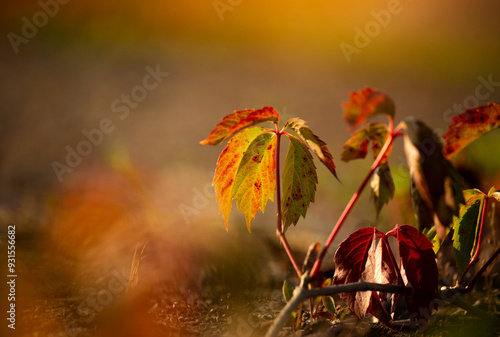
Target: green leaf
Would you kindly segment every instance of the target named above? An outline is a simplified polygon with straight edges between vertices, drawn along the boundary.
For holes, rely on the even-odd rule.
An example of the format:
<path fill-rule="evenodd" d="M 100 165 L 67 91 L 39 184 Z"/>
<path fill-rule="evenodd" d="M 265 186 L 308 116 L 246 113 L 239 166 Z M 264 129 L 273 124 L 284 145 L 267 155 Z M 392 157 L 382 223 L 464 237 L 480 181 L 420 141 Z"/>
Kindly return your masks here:
<path fill-rule="evenodd" d="M 435 254 L 437 254 L 442 245 L 444 241 L 440 240 L 437 234 L 435 226 L 430 227 L 432 228 L 426 228 L 421 232 L 430 240 L 433 245 L 433 250 Z M 451 229 L 448 227 L 446 230 L 446 235 L 448 235 L 448 234 Z"/>
<path fill-rule="evenodd" d="M 289 128 L 295 131 L 313 151 L 317 155 L 320 160 L 330 171 L 334 176 L 338 179 L 335 168 L 336 168 L 331 154 L 327 147 L 326 143 L 323 141 L 310 130 L 305 121 L 299 118 L 293 118 L 286 121 L 285 129 Z"/>
<path fill-rule="evenodd" d="M 322 299 L 323 304 L 328 312 L 329 312 L 335 315 L 336 312 L 335 307 L 335 303 L 334 299 L 330 296 L 323 296 Z"/>
<path fill-rule="evenodd" d="M 365 158 L 368 151 L 368 146 L 371 141 L 373 155 L 375 159 L 380 152 L 387 138 L 387 125 L 380 123 L 374 123 L 366 126 L 355 132 L 351 138 L 344 144 L 341 159 L 346 162 L 355 159 Z M 389 153 L 385 156 L 384 161 L 386 161 Z"/>
<path fill-rule="evenodd" d="M 369 116 L 376 114 L 384 113 L 393 118 L 395 113 L 395 107 L 393 101 L 384 93 L 376 89 L 372 89 L 368 87 L 358 92 L 350 92 L 350 101 L 343 104 L 344 112 L 344 118 L 350 125 L 355 126 L 362 124 Z"/>
<path fill-rule="evenodd" d="M 457 265 L 460 275 L 464 273 L 471 260 L 472 252 L 477 240 L 479 226 L 481 219 L 481 212 L 486 197 L 483 193 L 473 195 L 469 198 L 464 206 L 460 210 L 460 212 L 454 223 L 453 249 Z"/>
<path fill-rule="evenodd" d="M 391 172 L 387 162 L 381 164 L 374 173 L 371 183 L 371 196 L 374 201 L 376 209 L 377 218 L 383 206 L 389 202 L 389 200 L 393 198 L 394 194 L 395 188 Z"/>
<path fill-rule="evenodd" d="M 488 193 L 488 196 L 491 197 L 495 198 L 499 203 L 500 201 L 500 191 L 496 191 L 495 187 L 492 187 Z"/>
<path fill-rule="evenodd" d="M 314 202 L 317 181 L 316 169 L 313 162 L 313 159 L 306 145 L 298 138 L 292 135 L 287 134 L 290 142 L 284 166 L 282 178 L 282 214 L 283 226 L 284 232 L 291 224 L 296 225 L 301 215 L 305 218 L 310 202 Z"/>
<path fill-rule="evenodd" d="M 233 193 L 234 183 L 243 155 L 249 146 L 255 139 L 256 137 L 269 130 L 259 127 L 253 127 L 244 130 L 240 133 L 234 136 L 228 143 L 220 155 L 218 160 L 213 182 L 216 192 L 216 198 L 219 203 L 219 211 L 222 215 L 225 225 L 227 231 L 228 228 L 228 222 L 229 216 L 232 206 Z"/>
<path fill-rule="evenodd" d="M 220 123 L 217 124 L 214 130 L 210 133 L 208 138 L 207 138 L 199 143 L 203 145 L 216 145 L 224 140 L 229 138 L 239 131 L 247 127 L 260 123 L 269 121 L 277 124 L 279 120 L 279 114 L 271 107 L 264 107 L 261 109 L 248 109 L 240 111 L 236 111 L 232 114 L 225 116 Z"/>
<path fill-rule="evenodd" d="M 248 230 L 250 231 L 251 222 L 259 209 L 264 212 L 268 199 L 273 201 L 276 187 L 275 169 L 276 135 L 274 132 L 265 132 L 257 136 L 248 147 L 244 154 L 235 177 L 232 193 L 232 197 L 236 200 L 237 207 L 245 216 Z"/>
<path fill-rule="evenodd" d="M 294 287 L 286 280 L 285 279 L 282 287 L 282 291 L 284 298 L 286 302 L 289 302 L 292 297 L 293 297 Z"/>

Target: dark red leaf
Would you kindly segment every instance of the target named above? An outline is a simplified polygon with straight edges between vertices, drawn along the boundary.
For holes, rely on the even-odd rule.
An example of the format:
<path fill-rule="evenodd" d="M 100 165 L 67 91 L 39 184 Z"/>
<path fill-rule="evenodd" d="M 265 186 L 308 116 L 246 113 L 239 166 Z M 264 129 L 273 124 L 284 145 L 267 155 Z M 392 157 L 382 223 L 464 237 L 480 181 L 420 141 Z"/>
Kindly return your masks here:
<path fill-rule="evenodd" d="M 380 322 L 388 326 L 390 326 L 390 317 L 389 315 L 383 306 L 379 297 L 376 292 L 372 292 L 370 304 L 370 306 L 367 312 L 372 314 L 374 316 L 379 319 Z"/>
<path fill-rule="evenodd" d="M 378 283 L 385 284 L 392 284 L 397 278 L 395 267 L 390 256 L 393 253 L 388 250 L 387 245 L 383 242 L 387 240 L 386 237 L 382 237 L 378 243 L 375 252 L 375 262 L 376 260 L 375 268 L 374 281 Z M 387 293 L 380 293 L 379 295 L 382 300 L 387 301 Z"/>
<path fill-rule="evenodd" d="M 339 246 L 334 258 L 335 264 L 335 275 L 332 283 L 337 285 L 360 282 L 361 281 L 374 282 L 374 270 L 376 265 L 375 258 L 375 242 L 377 234 L 384 235 L 375 228 L 362 228 L 348 236 Z M 370 306 L 372 293 L 367 291 L 365 292 L 343 293 L 339 294 L 342 299 L 348 306 L 358 317 L 363 318 Z"/>
<path fill-rule="evenodd" d="M 405 274 L 408 281 L 412 287 L 412 295 L 408 304 L 410 312 L 410 316 L 426 319 L 427 315 L 432 309 L 430 305 L 435 296 L 438 286 L 438 272 L 435 260 L 436 256 L 433 250 L 433 245 L 424 234 L 420 234 L 416 228 L 407 225 L 397 226 L 385 235 L 389 236 L 393 236 L 397 238 L 399 246 L 399 252 L 402 263 L 402 270 L 404 269 Z"/>

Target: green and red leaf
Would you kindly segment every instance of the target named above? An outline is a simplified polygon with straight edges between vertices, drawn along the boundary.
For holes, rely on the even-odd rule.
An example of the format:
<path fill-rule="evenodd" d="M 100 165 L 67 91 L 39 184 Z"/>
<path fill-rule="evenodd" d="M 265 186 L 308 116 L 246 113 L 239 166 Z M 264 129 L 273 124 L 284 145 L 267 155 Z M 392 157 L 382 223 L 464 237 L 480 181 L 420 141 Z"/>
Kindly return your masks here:
<path fill-rule="evenodd" d="M 268 199 L 273 201 L 276 187 L 275 166 L 275 158 L 277 138 L 276 133 L 268 131 L 260 134 L 252 141 L 243 155 L 237 172 L 234 181 L 232 192 L 232 198 L 236 200 L 238 210 L 244 214 L 249 232 L 250 230 L 251 222 L 259 209 L 264 212 Z"/>
<path fill-rule="evenodd" d="M 232 114 L 225 116 L 220 123 L 217 124 L 215 128 L 206 139 L 199 143 L 203 145 L 216 145 L 226 139 L 230 138 L 231 136 L 245 128 L 264 122 L 272 122 L 276 124 L 279 122 L 279 114 L 271 107 L 264 107 L 261 109 L 248 109 L 240 111 L 236 111 Z"/>
<path fill-rule="evenodd" d="M 445 142 L 444 151 L 445 156 L 449 158 L 485 133 L 497 128 L 500 126 L 500 103 L 491 103 L 486 106 L 468 109 L 463 113 L 452 118 L 452 123 L 448 128 L 448 130 L 444 137 Z"/>
<path fill-rule="evenodd" d="M 355 159 L 365 158 L 368 151 L 368 146 L 371 141 L 371 146 L 374 158 L 376 158 L 380 152 L 388 136 L 387 127 L 385 124 L 379 123 L 374 123 L 366 126 L 355 132 L 349 140 L 344 144 L 341 159 L 346 162 Z M 382 161 L 385 162 L 390 154 L 390 148 Z"/>
<path fill-rule="evenodd" d="M 499 202 L 500 202 L 500 191 L 498 191 L 494 188 L 496 187 L 492 187 L 488 193 L 488 196 L 495 199 Z"/>
<path fill-rule="evenodd" d="M 316 168 L 314 164 L 313 159 L 306 145 L 298 138 L 287 133 L 290 142 L 283 170 L 282 181 L 282 208 L 283 230 L 285 231 L 291 224 L 296 225 L 301 215 L 305 218 L 310 202 L 314 202 L 317 180 Z"/>
<path fill-rule="evenodd" d="M 299 118 L 293 118 L 286 121 L 285 129 L 289 128 L 296 132 L 302 139 L 313 151 L 317 155 L 320 160 L 330 171 L 337 179 L 336 167 L 333 161 L 333 158 L 325 142 L 323 141 L 317 136 L 312 132 L 305 121 Z"/>
<path fill-rule="evenodd" d="M 236 135 L 231 139 L 220 155 L 218 160 L 213 182 L 216 192 L 216 198 L 219 203 L 219 212 L 222 213 L 226 229 L 227 231 L 229 216 L 232 206 L 233 193 L 232 192 L 236 176 L 237 173 L 244 154 L 256 137 L 268 131 L 266 129 L 259 127 L 253 127 L 247 129 Z"/>
<path fill-rule="evenodd" d="M 395 107 L 393 101 L 384 93 L 376 89 L 366 88 L 358 92 L 351 92 L 349 101 L 343 104 L 344 114 L 344 119 L 353 127 L 360 125 L 369 117 L 375 114 L 384 113 L 393 118 L 395 113 Z"/>

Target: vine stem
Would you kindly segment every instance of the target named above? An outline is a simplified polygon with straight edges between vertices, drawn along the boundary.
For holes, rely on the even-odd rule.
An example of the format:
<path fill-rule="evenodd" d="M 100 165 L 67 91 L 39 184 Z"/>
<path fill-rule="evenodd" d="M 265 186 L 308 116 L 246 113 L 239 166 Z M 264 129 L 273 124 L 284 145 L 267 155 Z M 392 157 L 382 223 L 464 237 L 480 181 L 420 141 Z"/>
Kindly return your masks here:
<path fill-rule="evenodd" d="M 293 266 L 299 278 L 302 276 L 302 271 L 285 236 L 282 226 L 281 198 L 280 158 L 280 143 L 282 132 L 278 128 L 276 124 L 276 134 L 277 138 L 276 149 L 275 163 L 276 177 L 277 199 L 276 203 L 277 207 L 277 227 L 276 234 L 279 238 L 284 247 L 289 259 Z"/>
<path fill-rule="evenodd" d="M 479 278 L 484 272 L 487 268 L 496 258 L 500 253 L 500 249 L 499 247 L 496 251 L 490 258 L 480 269 L 474 276 L 466 287 L 466 292 L 471 292 Z"/>
<path fill-rule="evenodd" d="M 385 155 L 390 148 L 395 138 L 400 135 L 399 129 L 393 130 L 393 122 L 392 118 L 389 118 L 389 136 L 377 157 L 373 163 L 367 175 L 362 182 L 358 189 L 353 195 L 337 222 L 326 242 L 322 250 L 311 271 L 310 277 L 314 278 L 321 268 L 322 262 L 328 250 L 336 236 L 363 190 L 373 174 L 380 164 Z"/>

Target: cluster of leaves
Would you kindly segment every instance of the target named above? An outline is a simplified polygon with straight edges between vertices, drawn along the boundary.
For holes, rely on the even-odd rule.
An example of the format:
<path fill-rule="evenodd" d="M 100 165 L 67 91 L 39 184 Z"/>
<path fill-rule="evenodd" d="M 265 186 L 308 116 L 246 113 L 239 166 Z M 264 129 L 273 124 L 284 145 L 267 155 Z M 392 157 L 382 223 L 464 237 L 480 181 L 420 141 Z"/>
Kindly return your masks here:
<path fill-rule="evenodd" d="M 296 225 L 301 215 L 305 217 L 309 204 L 314 201 L 317 181 L 316 169 L 309 148 L 313 151 L 321 161 L 332 173 L 336 178 L 336 172 L 331 153 L 324 142 L 314 134 L 302 119 L 294 118 L 288 120 L 282 130 L 278 130 L 279 114 L 271 107 L 264 107 L 260 109 L 249 109 L 235 112 L 225 117 L 210 134 L 208 138 L 199 143 L 206 145 L 215 145 L 241 131 L 232 138 L 222 152 L 218 160 L 213 183 L 215 186 L 219 209 L 222 214 L 227 229 L 229 216 L 234 198 L 238 208 L 245 216 L 249 232 L 252 220 L 260 208 L 263 213 L 269 200 L 273 201 L 277 183 L 276 174 L 276 159 L 279 154 L 279 139 L 281 135 L 286 135 L 290 141 L 285 161 L 282 178 L 283 190 L 281 208 L 284 231 L 292 224 Z M 264 122 L 271 122 L 275 124 L 276 129 L 271 129 L 253 126 Z M 285 130 L 293 130 L 299 137 L 284 131 Z"/>
<path fill-rule="evenodd" d="M 462 114 L 454 117 L 443 142 L 425 123 L 410 117 L 394 127 L 395 105 L 387 95 L 375 89 L 366 88 L 361 91 L 351 93 L 349 101 L 343 105 L 345 119 L 354 131 L 352 136 L 344 145 L 341 159 L 346 162 L 366 157 L 370 147 L 374 160 L 370 172 L 346 208 L 321 252 L 319 243 L 315 245 L 315 260 L 301 272 L 310 273 L 312 281 L 329 246 L 364 187 L 371 177 L 371 193 L 377 215 L 394 195 L 394 184 L 388 160 L 395 138 L 403 136 L 405 153 L 409 170 L 411 197 L 419 229 L 407 225 L 397 226 L 385 234 L 374 228 L 362 228 L 351 234 L 340 244 L 335 256 L 335 277 L 331 280 L 316 282 L 315 287 L 335 286 L 363 282 L 407 287 L 412 290 L 403 295 L 374 291 L 360 291 L 341 293 L 341 297 L 351 311 L 361 318 L 370 313 L 386 324 L 390 324 L 394 308 L 403 296 L 411 317 L 416 319 L 432 310 L 429 306 L 437 291 L 438 271 L 435 259 L 437 251 L 449 232 L 453 231 L 453 245 L 459 271 L 463 277 L 477 257 L 480 249 L 481 232 L 489 200 L 500 201 L 500 193 L 493 188 L 486 194 L 476 189 L 463 191 L 460 177 L 448 159 L 483 134 L 500 126 L 500 104 L 493 103 L 486 106 L 467 110 Z M 314 200 L 318 179 L 310 149 L 330 171 L 337 178 L 332 156 L 325 143 L 309 129 L 304 120 L 297 118 L 289 119 L 280 131 L 278 113 L 270 106 L 261 109 L 237 111 L 225 117 L 201 144 L 214 145 L 231 138 L 218 160 L 214 180 L 219 206 L 227 229 L 232 200 L 236 200 L 237 207 L 245 216 L 248 229 L 259 208 L 263 213 L 269 199 L 273 202 L 275 191 L 278 197 L 278 234 L 283 238 L 286 230 L 291 224 L 296 225 L 300 217 L 305 217 L 309 206 Z M 284 134 L 290 140 L 281 179 L 279 169 L 280 138 Z M 327 296 L 315 301 L 317 308 L 321 302 L 330 314 L 334 312 L 333 300 Z M 365 123 L 369 118 L 377 114 L 387 115 L 388 123 Z M 388 242 L 391 237 L 396 238 L 400 263 L 396 261 Z M 287 282 L 282 289 L 287 300 L 293 297 L 293 288 Z M 274 122 L 275 130 L 254 125 L 265 122 Z M 296 266 L 293 256 L 285 245 L 291 261 Z M 389 302 L 390 311 L 385 310 L 384 302 Z M 293 130 L 296 135 L 286 131 Z"/>
<path fill-rule="evenodd" d="M 397 226 L 385 234 L 374 228 L 362 228 L 351 234 L 340 244 L 335 256 L 335 275 L 333 279 L 333 285 L 347 284 L 359 282 L 370 282 L 382 284 L 395 284 L 412 287 L 411 296 L 406 296 L 407 304 L 411 314 L 417 317 L 427 310 L 437 291 L 438 281 L 438 275 L 432 243 L 415 228 L 407 225 Z M 366 313 L 371 313 L 381 321 L 389 325 L 391 317 L 382 304 L 383 301 L 388 302 L 389 296 L 385 293 L 372 291 L 367 292 L 341 293 L 341 298 L 358 317 L 363 318 Z M 399 267 L 388 243 L 390 237 L 396 238 L 401 262 Z M 393 313 L 401 296 L 395 293 L 390 300 Z"/>

